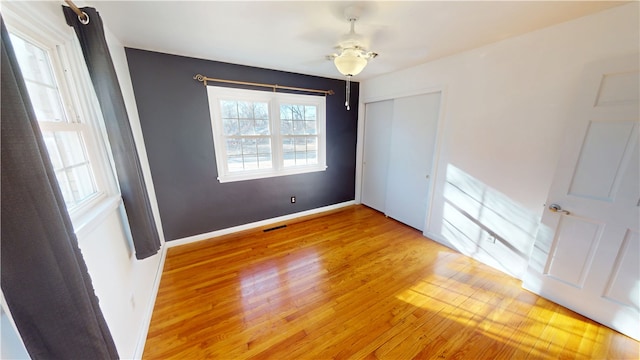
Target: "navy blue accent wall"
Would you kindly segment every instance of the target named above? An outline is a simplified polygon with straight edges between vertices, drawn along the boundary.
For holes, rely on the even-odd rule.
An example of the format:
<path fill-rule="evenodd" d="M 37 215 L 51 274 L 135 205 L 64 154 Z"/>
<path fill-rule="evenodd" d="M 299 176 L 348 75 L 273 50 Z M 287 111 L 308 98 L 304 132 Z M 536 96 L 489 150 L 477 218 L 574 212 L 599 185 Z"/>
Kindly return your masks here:
<path fill-rule="evenodd" d="M 165 240 L 173 240 L 352 200 L 355 198 L 355 172 L 359 83 L 352 83 L 351 110 L 347 111 L 344 105 L 345 95 L 345 81 L 318 77 L 127 48 L 126 53 L 165 236 Z M 326 120 L 327 140 L 327 171 L 221 184 L 218 179 L 206 88 L 192 77 L 198 73 L 210 77 L 233 80 L 328 90 L 333 89 L 337 94 L 327 97 L 327 116 Z M 297 203 L 290 204 L 290 196 L 296 196 Z"/>

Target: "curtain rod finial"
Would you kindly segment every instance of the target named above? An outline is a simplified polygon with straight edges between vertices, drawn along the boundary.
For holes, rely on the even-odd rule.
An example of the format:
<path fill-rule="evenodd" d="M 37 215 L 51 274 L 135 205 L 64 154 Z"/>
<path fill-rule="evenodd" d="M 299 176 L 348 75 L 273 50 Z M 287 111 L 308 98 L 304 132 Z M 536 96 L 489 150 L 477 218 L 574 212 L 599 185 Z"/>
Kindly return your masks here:
<path fill-rule="evenodd" d="M 207 78 L 201 74 L 198 74 L 194 75 L 193 79 L 202 82 L 206 87 L 207 83 Z"/>

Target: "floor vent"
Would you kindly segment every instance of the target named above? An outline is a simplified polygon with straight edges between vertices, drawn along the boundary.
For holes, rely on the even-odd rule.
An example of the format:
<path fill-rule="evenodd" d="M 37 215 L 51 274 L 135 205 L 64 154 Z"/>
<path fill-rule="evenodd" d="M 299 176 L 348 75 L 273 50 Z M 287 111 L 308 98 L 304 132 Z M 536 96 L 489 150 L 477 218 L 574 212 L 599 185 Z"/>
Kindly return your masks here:
<path fill-rule="evenodd" d="M 288 225 L 279 225 L 281 226 L 277 226 L 272 228 L 264 229 L 263 232 L 267 232 L 280 229 L 283 228 L 284 228 Z"/>

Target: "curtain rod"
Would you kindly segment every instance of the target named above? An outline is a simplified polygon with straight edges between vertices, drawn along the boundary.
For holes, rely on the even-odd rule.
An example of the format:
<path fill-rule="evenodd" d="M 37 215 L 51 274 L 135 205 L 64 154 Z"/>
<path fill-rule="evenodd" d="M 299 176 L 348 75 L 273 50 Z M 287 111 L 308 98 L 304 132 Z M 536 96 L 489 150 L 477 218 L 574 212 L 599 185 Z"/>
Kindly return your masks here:
<path fill-rule="evenodd" d="M 297 91 L 306 92 L 321 93 L 327 95 L 333 95 L 335 91 L 331 90 L 321 90 L 304 88 L 285 86 L 274 84 L 257 83 L 249 82 L 237 81 L 212 78 L 207 77 L 200 74 L 196 74 L 193 78 L 194 79 L 201 82 L 206 86 L 208 81 L 213 82 L 228 83 L 233 84 L 246 85 L 260 87 L 265 87 L 272 88 L 274 92 L 278 89 L 292 90 Z"/>
<path fill-rule="evenodd" d="M 86 21 L 88 21 L 88 16 L 82 11 L 70 0 L 64 0 L 67 5 L 71 8 L 73 12 L 77 14 L 78 18 L 84 23 Z"/>

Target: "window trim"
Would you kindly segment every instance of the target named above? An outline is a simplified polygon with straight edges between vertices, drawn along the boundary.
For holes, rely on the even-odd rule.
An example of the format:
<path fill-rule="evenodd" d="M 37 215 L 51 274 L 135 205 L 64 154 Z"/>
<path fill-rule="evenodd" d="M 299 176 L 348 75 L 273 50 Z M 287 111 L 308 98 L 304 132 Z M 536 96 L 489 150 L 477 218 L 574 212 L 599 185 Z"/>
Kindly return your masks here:
<path fill-rule="evenodd" d="M 84 227 L 94 219 L 99 218 L 105 206 L 120 198 L 118 188 L 106 144 L 107 140 L 104 125 L 84 61 L 82 52 L 71 28 L 58 28 L 44 19 L 24 13 L 22 7 L 14 7 L 7 3 L 3 10 L 3 15 L 8 31 L 43 49 L 48 53 L 65 114 L 69 122 L 66 124 L 81 132 L 97 190 L 94 194 L 75 206 L 67 210 L 76 231 Z M 41 130 L 60 130 L 59 124 L 38 122 Z"/>
<path fill-rule="evenodd" d="M 217 180 L 222 183 L 258 179 L 324 171 L 327 169 L 326 160 L 326 96 L 281 93 L 214 86 L 207 86 L 207 90 L 217 171 Z M 229 172 L 227 164 L 226 138 L 223 129 L 222 114 L 220 106 L 220 100 L 238 100 L 268 102 L 272 161 L 273 167 L 269 169 L 263 169 L 247 170 L 239 172 Z M 282 140 L 287 136 L 280 133 L 280 104 L 310 105 L 317 106 L 317 133 L 313 135 L 318 137 L 318 164 L 302 165 L 291 167 L 284 167 L 284 163 L 282 147 Z"/>

